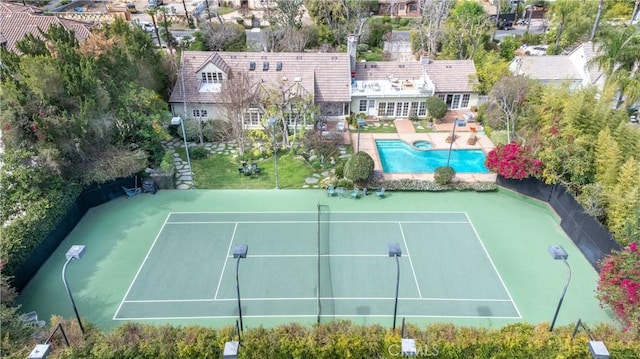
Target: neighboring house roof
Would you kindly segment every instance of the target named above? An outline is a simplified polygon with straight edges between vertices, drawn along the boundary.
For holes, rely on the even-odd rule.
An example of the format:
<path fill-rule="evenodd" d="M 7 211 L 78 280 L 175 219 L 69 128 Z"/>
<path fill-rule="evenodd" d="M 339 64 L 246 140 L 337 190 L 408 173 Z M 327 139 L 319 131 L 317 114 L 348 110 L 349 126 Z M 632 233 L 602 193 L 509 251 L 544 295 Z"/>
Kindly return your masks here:
<path fill-rule="evenodd" d="M 15 13 L 24 12 L 28 13 L 37 14 L 42 13 L 42 10 L 38 8 L 33 6 L 29 6 L 21 5 L 17 3 L 4 2 L 0 2 L 0 13 Z"/>
<path fill-rule="evenodd" d="M 605 77 L 598 65 L 591 62 L 594 57 L 597 56 L 597 46 L 591 42 L 587 42 L 580 45 L 568 55 L 544 56 L 520 56 L 515 58 L 511 63 L 509 67 L 512 72 L 517 75 L 523 75 L 544 82 L 559 82 L 565 80 L 570 80 L 574 82 L 579 82 L 581 86 L 595 85 L 599 88 L 603 87 Z"/>
<path fill-rule="evenodd" d="M 345 102 L 350 100 L 350 78 L 349 59 L 347 53 L 267 53 L 183 51 L 181 61 L 181 69 L 169 102 L 178 103 L 183 101 L 201 103 L 214 103 L 218 102 L 219 93 L 200 91 L 200 83 L 197 72 L 210 63 L 222 70 L 227 68 L 234 72 L 246 72 L 252 78 L 254 83 L 263 82 L 267 87 L 278 86 L 285 77 L 287 83 L 292 85 L 296 82 L 313 95 L 316 102 Z M 252 61 L 255 65 L 255 69 L 249 72 L 249 66 Z M 183 94 L 183 74 L 186 99 Z M 276 70 L 279 62 L 282 66 L 281 70 Z M 268 69 L 264 70 L 264 63 L 268 63 Z"/>
<path fill-rule="evenodd" d="M 567 55 L 558 55 L 556 56 L 521 56 L 514 59 L 510 67 L 513 73 L 517 75 L 524 75 L 530 78 L 546 82 L 550 81 L 575 80 L 582 80 L 582 76 L 577 70 Z"/>
<path fill-rule="evenodd" d="M 435 85 L 435 91 L 440 93 L 445 92 L 474 92 L 474 87 L 477 82 L 476 68 L 472 60 L 431 60 L 425 66 L 426 73 Z"/>
<path fill-rule="evenodd" d="M 401 80 L 419 80 L 423 75 L 423 69 L 435 87 L 435 92 L 473 92 L 473 86 L 477 83 L 476 70 L 472 60 L 429 60 L 424 63 L 416 61 L 410 62 L 360 62 L 356 64 L 356 80 L 363 81 L 384 80 L 393 77 Z"/>
<path fill-rule="evenodd" d="M 27 34 L 32 34 L 38 37 L 41 37 L 39 29 L 46 32 L 51 25 L 60 25 L 69 30 L 74 31 L 77 40 L 82 41 L 90 35 L 90 28 L 88 24 L 72 20 L 59 18 L 54 16 L 40 15 L 36 14 L 32 7 L 22 6 L 16 4 L 4 3 L 0 3 L 0 37 L 4 37 L 5 41 L 3 44 L 9 51 L 17 52 L 15 44 Z"/>
<path fill-rule="evenodd" d="M 596 45 L 592 42 L 587 42 L 582 44 L 568 55 L 578 70 L 584 72 L 585 78 L 585 82 L 589 84 L 603 84 L 604 80 L 604 74 L 597 64 L 591 62 L 597 55 L 597 50 Z"/>

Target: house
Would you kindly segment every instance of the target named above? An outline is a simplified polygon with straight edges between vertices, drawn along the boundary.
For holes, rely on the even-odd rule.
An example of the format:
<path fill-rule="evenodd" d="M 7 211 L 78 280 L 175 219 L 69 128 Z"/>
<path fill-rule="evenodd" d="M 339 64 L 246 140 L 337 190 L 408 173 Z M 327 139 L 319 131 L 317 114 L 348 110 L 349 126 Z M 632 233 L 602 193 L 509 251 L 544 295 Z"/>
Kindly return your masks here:
<path fill-rule="evenodd" d="M 478 105 L 478 93 L 472 88 L 476 82 L 476 71 L 472 60 L 431 60 L 424 57 L 421 61 L 407 62 L 360 62 L 356 64 L 355 77 L 351 92 L 351 107 L 353 113 L 364 113 L 368 116 L 374 116 L 380 118 L 398 118 L 423 117 L 427 115 L 425 99 L 429 97 L 437 96 L 444 100 L 449 110 L 462 110 Z"/>
<path fill-rule="evenodd" d="M 353 113 L 361 113 L 378 118 L 401 118 L 422 117 L 427 114 L 425 98 L 439 96 L 451 110 L 463 110 L 478 105 L 478 94 L 473 89 L 477 81 L 475 66 L 471 60 L 457 60 L 433 61 L 425 57 L 420 61 L 356 62 L 357 41 L 355 36 L 349 36 L 347 53 L 272 53 L 183 51 L 178 78 L 169 100 L 173 114 L 187 119 L 194 118 L 205 120 L 226 118 L 225 109 L 230 100 L 222 86 L 225 81 L 232 81 L 236 75 L 246 74 L 251 84 L 247 91 L 266 93 L 277 91 L 279 99 L 271 100 L 271 104 L 282 101 L 285 114 L 290 110 L 285 99 L 299 97 L 310 98 L 319 107 L 320 115 L 328 118 L 341 119 Z M 265 104 L 257 101 L 244 110 L 243 119 L 246 128 L 260 128 L 264 126 Z"/>
<path fill-rule="evenodd" d="M 348 55 L 344 53 L 272 53 L 183 51 L 178 79 L 169 100 L 173 114 L 186 118 L 215 119 L 224 118 L 223 111 L 225 97 L 222 93 L 222 84 L 235 74 L 246 73 L 253 86 L 258 86 L 267 91 L 280 91 L 288 96 L 292 93 L 311 97 L 315 104 L 319 106 L 321 114 L 328 117 L 345 116 L 349 114 L 350 92 L 350 72 Z M 245 125 L 249 128 L 260 128 L 266 110 L 256 103 L 245 111 Z"/>
<path fill-rule="evenodd" d="M 25 35 L 30 34 L 41 38 L 40 30 L 46 33 L 51 25 L 59 25 L 74 32 L 77 40 L 81 42 L 90 35 L 90 25 L 80 22 L 72 20 L 60 18 L 53 16 L 43 15 L 41 11 L 34 7 L 21 5 L 13 3 L 0 2 L 0 46 L 4 47 L 8 50 L 14 52 L 19 52 L 15 46 L 16 42 L 22 39 Z"/>
<path fill-rule="evenodd" d="M 381 15 L 388 14 L 393 16 L 406 17 L 417 17 L 421 16 L 421 12 L 419 7 L 418 0 L 378 0 L 378 8 L 379 6 L 378 14 Z"/>
<path fill-rule="evenodd" d="M 510 63 L 509 68 L 512 73 L 516 75 L 523 75 L 539 81 L 544 84 L 560 84 L 569 83 L 570 87 L 577 88 L 594 85 L 600 90 L 602 90 L 606 78 L 596 64 L 591 63 L 592 59 L 596 56 L 597 51 L 593 42 L 587 42 L 582 44 L 568 55 L 542 56 L 518 56 Z"/>

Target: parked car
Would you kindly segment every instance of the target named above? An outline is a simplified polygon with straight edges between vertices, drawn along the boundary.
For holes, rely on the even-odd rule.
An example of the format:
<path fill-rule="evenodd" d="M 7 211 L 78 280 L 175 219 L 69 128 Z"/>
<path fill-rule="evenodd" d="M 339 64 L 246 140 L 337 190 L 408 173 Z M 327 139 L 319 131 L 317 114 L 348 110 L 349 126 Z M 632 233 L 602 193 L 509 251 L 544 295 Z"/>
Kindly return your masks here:
<path fill-rule="evenodd" d="M 511 30 L 513 27 L 513 21 L 509 20 L 499 19 L 497 24 L 497 28 L 500 30 Z"/>
<path fill-rule="evenodd" d="M 139 25 L 144 31 L 149 32 L 154 32 L 155 30 L 153 24 L 145 21 L 139 21 L 138 23 Z"/>
<path fill-rule="evenodd" d="M 155 8 L 161 5 L 163 5 L 163 0 L 148 0 L 148 7 L 151 9 Z"/>

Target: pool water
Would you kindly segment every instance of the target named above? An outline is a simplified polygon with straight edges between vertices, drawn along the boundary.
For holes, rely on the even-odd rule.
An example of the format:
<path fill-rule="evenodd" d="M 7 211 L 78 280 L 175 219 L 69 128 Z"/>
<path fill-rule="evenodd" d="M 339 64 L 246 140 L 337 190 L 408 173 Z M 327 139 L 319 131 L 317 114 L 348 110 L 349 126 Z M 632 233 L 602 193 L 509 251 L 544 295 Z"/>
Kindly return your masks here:
<path fill-rule="evenodd" d="M 444 149 L 418 150 L 401 140 L 376 140 L 376 145 L 384 173 L 433 173 L 437 167 L 441 167 L 446 166 L 449 153 L 449 149 Z M 449 165 L 458 173 L 489 173 L 489 170 L 484 166 L 485 156 L 483 150 L 467 149 L 459 150 L 453 149 L 450 154 Z"/>

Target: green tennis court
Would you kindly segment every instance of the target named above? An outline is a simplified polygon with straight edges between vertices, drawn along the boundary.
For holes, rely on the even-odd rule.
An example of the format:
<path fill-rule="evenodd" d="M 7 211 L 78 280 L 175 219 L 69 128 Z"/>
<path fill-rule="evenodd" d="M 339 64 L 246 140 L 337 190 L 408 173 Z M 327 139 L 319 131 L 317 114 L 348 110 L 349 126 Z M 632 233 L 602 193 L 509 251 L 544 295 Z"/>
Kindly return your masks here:
<path fill-rule="evenodd" d="M 390 317 L 394 306 L 397 269 L 394 258 L 388 258 L 387 243 L 399 243 L 403 254 L 399 260 L 400 282 L 398 315 L 405 317 L 492 317 L 517 319 L 521 317 L 466 213 L 408 212 L 332 212 L 328 205 L 319 205 L 320 212 L 204 213 L 169 213 L 114 318 L 115 320 L 221 318 L 237 317 L 236 264 L 232 251 L 237 244 L 247 244 L 250 252 L 239 267 L 243 316 L 247 318 L 282 316 L 291 318 L 304 317 Z"/>
<path fill-rule="evenodd" d="M 549 257 L 547 245 L 562 245 L 569 254 L 572 276 L 556 325 L 573 324 L 579 318 L 586 322 L 613 322 L 609 312 L 601 309 L 594 295 L 598 275 L 560 227 L 558 217 L 544 204 L 506 190 L 489 193 L 461 192 L 432 193 L 390 192 L 382 201 L 372 195 L 356 200 L 328 196 L 324 190 L 258 190 L 250 191 L 216 190 L 165 191 L 128 198 L 120 198 L 91 209 L 41 268 L 18 298 L 24 312 L 35 311 L 44 320 L 55 314 L 73 319 L 74 313 L 60 275 L 70 245 L 86 244 L 86 255 L 67 266 L 67 277 L 79 313 L 86 321 L 107 329 L 131 320 L 156 324 L 223 326 L 233 325 L 238 318 L 236 267 L 240 286 L 244 327 L 271 326 L 291 322 L 309 324 L 345 318 L 359 324 L 392 325 L 397 271 L 396 258 L 388 256 L 388 243 L 397 243 L 401 249 L 397 319 L 405 318 L 412 324 L 447 322 L 462 325 L 497 327 L 520 321 L 534 322 L 551 321 L 568 273 L 564 264 Z M 248 245 L 248 255 L 239 262 L 233 258 L 233 249 L 242 243 Z"/>

